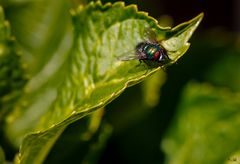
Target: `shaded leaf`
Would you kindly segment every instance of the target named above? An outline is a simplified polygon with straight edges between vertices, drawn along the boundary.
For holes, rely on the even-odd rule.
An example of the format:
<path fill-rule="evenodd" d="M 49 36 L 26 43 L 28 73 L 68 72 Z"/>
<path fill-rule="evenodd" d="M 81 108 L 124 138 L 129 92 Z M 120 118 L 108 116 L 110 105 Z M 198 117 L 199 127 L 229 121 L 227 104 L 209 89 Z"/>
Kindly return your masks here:
<path fill-rule="evenodd" d="M 9 21 L 8 23 L 5 19 L 3 8 L 0 7 L 0 126 L 2 126 L 3 119 L 7 113 L 11 111 L 13 104 L 18 98 L 20 95 L 22 91 L 23 86 L 26 84 L 27 79 L 24 71 L 23 66 L 20 61 L 20 53 L 15 44 L 15 40 L 11 35 Z"/>
<path fill-rule="evenodd" d="M 67 50 L 69 50 L 72 43 L 71 18 L 69 14 L 69 3 L 64 0 L 61 1 L 57 0 L 50 0 L 52 1 L 44 0 L 25 0 L 25 2 L 14 3 L 6 8 L 6 17 L 9 21 L 12 28 L 12 32 L 19 44 L 23 53 L 22 59 L 24 63 L 28 68 L 27 70 L 28 76 L 45 76 L 44 79 L 48 79 L 59 67 L 62 63 L 62 60 L 65 60 Z"/>
<path fill-rule="evenodd" d="M 3 164 L 5 163 L 5 157 L 4 152 L 1 146 L 0 147 L 0 163 Z"/>
<path fill-rule="evenodd" d="M 239 94 L 235 94 L 223 89 L 215 88 L 206 84 L 189 83 L 183 92 L 183 96 L 179 106 L 177 114 L 171 127 L 162 143 L 162 147 L 167 156 L 167 162 L 176 164 L 189 163 L 222 163 L 228 159 L 232 153 L 238 150 L 240 145 L 239 142 L 240 132 L 237 130 L 240 125 L 240 107 Z"/>

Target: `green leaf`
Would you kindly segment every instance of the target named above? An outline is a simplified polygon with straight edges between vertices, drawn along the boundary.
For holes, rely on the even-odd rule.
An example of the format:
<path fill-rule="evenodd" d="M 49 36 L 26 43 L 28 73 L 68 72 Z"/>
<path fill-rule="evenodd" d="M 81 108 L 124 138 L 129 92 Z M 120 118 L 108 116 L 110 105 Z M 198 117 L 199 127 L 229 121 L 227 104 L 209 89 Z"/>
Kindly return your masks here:
<path fill-rule="evenodd" d="M 69 124 L 81 118 L 106 105 L 118 96 L 128 87 L 137 84 L 161 68 L 149 68 L 143 64 L 139 65 L 139 61 L 120 61 L 116 58 L 129 51 L 134 51 L 135 46 L 144 39 L 146 29 L 151 28 L 157 33 L 157 37 L 163 39 L 165 43 L 173 37 L 183 37 L 182 34 L 187 38 L 171 41 L 172 47 L 176 44 L 181 45 L 168 55 L 174 61 L 184 54 L 189 46 L 187 41 L 201 20 L 203 15 L 200 15 L 194 19 L 173 30 L 159 27 L 156 21 L 145 13 L 137 11 L 136 6 L 133 5 L 125 7 L 123 3 L 107 4 L 103 6 L 100 2 L 96 3 L 91 3 L 86 7 L 80 6 L 77 11 L 73 11 L 74 39 L 71 52 L 59 62 L 57 54 L 48 63 L 46 59 L 40 60 L 43 70 L 37 75 L 32 74 L 32 78 L 26 86 L 25 91 L 20 100 L 16 105 L 13 112 L 7 119 L 6 134 L 15 146 L 21 145 L 18 157 L 18 162 L 23 163 L 41 163 L 44 159 L 58 137 Z M 65 38 L 61 44 L 68 44 L 70 38 Z M 57 67 L 53 67 L 53 63 L 58 63 Z M 48 69 L 50 69 L 51 75 L 47 74 Z M 170 44 L 165 49 L 171 49 Z"/>
<path fill-rule="evenodd" d="M 236 151 L 238 152 L 234 152 L 225 163 L 228 164 L 235 164 L 240 163 L 240 151 Z"/>
<path fill-rule="evenodd" d="M 2 122 L 6 114 L 10 112 L 12 108 L 13 104 L 18 98 L 21 93 L 23 87 L 26 83 L 27 79 L 22 65 L 20 61 L 20 53 L 16 47 L 15 44 L 15 39 L 11 35 L 9 22 L 5 20 L 5 18 L 3 8 L 2 9 L 0 5 L 0 126 L 2 126 Z"/>
<path fill-rule="evenodd" d="M 240 145 L 239 142 L 240 132 L 237 130 L 240 125 L 240 96 L 225 89 L 215 88 L 207 84 L 189 83 L 184 91 L 181 102 L 178 108 L 178 111 L 173 123 L 162 143 L 162 147 L 167 156 L 167 163 L 173 163 L 177 164 L 190 163 L 200 164 L 205 163 L 222 163 L 228 159 L 229 159 L 230 155 L 238 150 Z"/>
<path fill-rule="evenodd" d="M 166 32 L 166 37 L 167 39 L 164 38 L 162 42 L 162 44 L 168 51 L 169 57 L 172 59 L 173 63 L 175 62 L 186 52 L 190 45 L 188 42 L 188 41 L 192 35 L 192 34 L 198 26 L 201 21 L 203 17 L 203 13 L 202 13 L 198 15 L 198 16 L 191 20 L 187 22 L 181 24 Z"/>
<path fill-rule="evenodd" d="M 165 83 L 166 78 L 166 74 L 162 71 L 158 71 L 153 75 L 145 80 L 142 84 L 141 88 L 142 88 L 143 103 L 146 108 L 152 108 L 156 106 L 159 102 L 160 96 L 160 90 L 161 86 Z M 139 106 L 139 103 L 138 104 Z"/>
<path fill-rule="evenodd" d="M 6 8 L 6 17 L 9 21 L 11 25 L 13 34 L 16 38 L 20 47 L 23 52 L 22 59 L 24 63 L 28 68 L 27 73 L 29 77 L 35 76 L 39 73 L 42 77 L 45 75 L 44 79 L 46 79 L 54 73 L 62 63 L 62 60 L 65 60 L 66 52 L 70 49 L 72 42 L 71 17 L 69 13 L 69 8 L 70 4 L 64 0 L 50 0 L 52 1 L 44 0 L 28 0 L 24 0 L 17 3 L 13 1 L 8 3 L 13 3 Z M 46 70 L 47 68 L 51 67 L 51 69 Z"/>
<path fill-rule="evenodd" d="M 1 146 L 0 147 L 0 163 L 3 164 L 5 163 L 5 157 L 4 152 Z"/>

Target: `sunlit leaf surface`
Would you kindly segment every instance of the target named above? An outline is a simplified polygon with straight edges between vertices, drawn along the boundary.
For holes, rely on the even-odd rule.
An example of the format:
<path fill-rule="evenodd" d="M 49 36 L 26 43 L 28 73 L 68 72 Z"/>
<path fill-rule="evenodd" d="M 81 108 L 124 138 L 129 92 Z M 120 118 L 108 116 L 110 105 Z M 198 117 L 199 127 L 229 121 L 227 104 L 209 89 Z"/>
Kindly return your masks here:
<path fill-rule="evenodd" d="M 62 37 L 60 42 L 55 41 L 59 45 L 49 57 L 43 58 L 45 50 L 35 56 L 32 56 L 32 60 L 28 62 L 28 66 L 33 66 L 32 70 L 28 67 L 31 78 L 24 89 L 24 93 L 19 101 L 15 104 L 14 111 L 8 116 L 5 129 L 7 135 L 11 142 L 17 147 L 21 145 L 18 157 L 17 162 L 22 163 L 41 163 L 48 153 L 53 144 L 69 124 L 81 118 L 106 105 L 118 96 L 128 87 L 137 84 L 161 68 L 162 67 L 151 68 L 147 67 L 144 63 L 140 65 L 138 60 L 120 62 L 117 58 L 127 52 L 134 51 L 135 47 L 139 42 L 144 41 L 145 33 L 146 29 L 151 28 L 156 32 L 157 38 L 162 40 L 161 42 L 168 52 L 170 58 L 174 62 L 185 53 L 189 46 L 188 40 L 197 27 L 203 16 L 202 14 L 191 20 L 172 29 L 159 27 L 156 21 L 143 12 L 138 12 L 136 6 L 133 5 L 125 7 L 123 3 L 119 3 L 102 5 L 101 3 L 90 3 L 87 7 L 80 6 L 77 10 L 72 10 L 74 31 L 74 38 L 71 42 L 71 35 L 68 30 Z M 34 50 L 34 45 L 29 44 L 24 47 L 32 47 Z M 70 53 L 68 45 L 72 42 Z M 41 46 L 47 48 L 46 44 Z M 48 50 L 45 54 L 50 54 Z M 25 43 L 24 39 L 21 43 Z"/>

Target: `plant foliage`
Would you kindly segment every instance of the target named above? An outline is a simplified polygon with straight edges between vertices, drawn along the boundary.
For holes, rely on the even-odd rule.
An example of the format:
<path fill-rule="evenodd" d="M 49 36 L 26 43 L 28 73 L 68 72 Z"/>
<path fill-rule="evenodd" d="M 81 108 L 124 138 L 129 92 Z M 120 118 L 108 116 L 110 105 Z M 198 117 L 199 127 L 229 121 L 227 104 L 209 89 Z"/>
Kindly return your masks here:
<path fill-rule="evenodd" d="M 142 64 L 139 67 L 139 61 L 129 61 L 125 62 L 117 60 L 120 56 L 127 52 L 133 51 L 136 45 L 140 42 L 144 40 L 146 29 L 150 28 L 156 33 L 158 38 L 166 49 L 170 58 L 175 62 L 184 54 L 189 47 L 188 41 L 194 31 L 197 27 L 203 16 L 202 14 L 189 21 L 172 28 L 163 28 L 158 25 L 157 21 L 147 15 L 147 13 L 137 11 L 137 7 L 133 5 L 127 6 L 119 2 L 112 4 L 108 3 L 103 5 L 99 2 L 89 4 L 85 6 L 80 6 L 76 9 L 71 10 L 72 23 L 70 16 L 67 11 L 69 6 L 65 1 L 58 1 L 54 0 L 46 4 L 40 1 L 32 2 L 21 2 L 26 5 L 16 10 L 7 9 L 6 14 L 12 25 L 12 29 L 13 33 L 16 37 L 19 49 L 22 53 L 22 59 L 15 57 L 17 52 L 12 44 L 9 44 L 10 30 L 4 19 L 3 10 L 1 10 L 0 28 L 1 48 L 1 64 L 6 60 L 7 64 L 11 59 L 11 64 L 1 65 L 1 85 L 2 90 L 9 88 L 9 84 L 13 85 L 13 89 L 9 90 L 7 95 L 3 95 L 5 99 L 15 91 L 24 84 L 24 89 L 19 91 L 20 95 L 18 99 L 11 103 L 12 107 L 5 120 L 4 125 L 4 131 L 8 139 L 16 148 L 20 147 L 20 151 L 15 160 L 16 163 L 42 163 L 53 145 L 68 125 L 86 116 L 103 107 L 117 97 L 128 87 L 136 84 L 142 81 L 163 67 L 149 68 Z M 4 73 L 5 69 L 12 71 L 13 76 L 8 77 Z M 20 67 L 20 61 L 24 65 L 26 65 L 25 72 Z M 24 77 L 28 77 L 27 84 Z M 59 17 L 64 20 L 59 22 Z"/>

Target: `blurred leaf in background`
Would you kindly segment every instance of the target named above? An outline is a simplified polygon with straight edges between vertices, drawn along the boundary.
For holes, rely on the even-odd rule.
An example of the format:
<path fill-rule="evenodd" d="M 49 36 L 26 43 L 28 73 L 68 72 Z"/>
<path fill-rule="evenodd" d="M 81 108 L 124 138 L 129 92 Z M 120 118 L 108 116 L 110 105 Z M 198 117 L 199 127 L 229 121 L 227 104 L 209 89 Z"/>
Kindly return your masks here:
<path fill-rule="evenodd" d="M 21 93 L 22 88 L 25 84 L 27 80 L 23 67 L 23 66 L 20 62 L 20 53 L 16 47 L 15 38 L 11 35 L 9 22 L 5 20 L 3 9 L 0 6 L 0 67 L 0 91 L 1 89 L 0 96 L 0 118 L 1 122 L 6 114 L 10 112 L 11 108 L 11 103 L 15 101 Z"/>
<path fill-rule="evenodd" d="M 69 13 L 69 8 L 70 6 L 68 2 L 64 0 L 59 1 L 55 0 L 48 1 L 46 0 L 32 1 L 15 2 L 8 1 L 5 9 L 6 17 L 10 22 L 13 35 L 15 36 L 23 52 L 22 55 L 22 59 L 24 63 L 28 67 L 27 71 L 28 75 L 32 77 L 42 72 L 42 74 L 46 76 L 46 78 L 42 78 L 46 81 L 48 77 L 52 75 L 55 70 L 59 67 L 66 56 L 66 52 L 70 49 L 72 42 L 72 32 L 71 17 Z M 47 71 L 43 72 L 46 63 L 51 63 L 53 59 L 55 59 L 53 64 Z M 39 83 L 34 85 L 40 85 Z"/>
<path fill-rule="evenodd" d="M 191 83 L 188 84 L 184 90 L 180 104 L 172 126 L 169 130 L 168 134 L 162 142 L 163 151 L 167 154 L 167 163 L 221 163 L 227 160 L 231 154 L 238 150 L 240 146 L 239 140 L 240 134 L 238 130 L 237 130 L 240 125 L 240 107 L 239 94 L 232 93 L 226 89 L 216 88 L 206 84 Z"/>
<path fill-rule="evenodd" d="M 1 146 L 0 149 L 0 163 L 4 164 L 3 163 L 5 162 L 5 157 L 4 152 Z"/>

